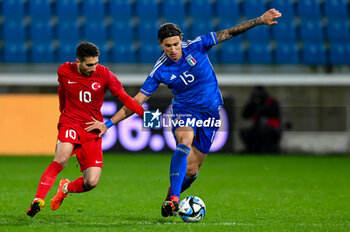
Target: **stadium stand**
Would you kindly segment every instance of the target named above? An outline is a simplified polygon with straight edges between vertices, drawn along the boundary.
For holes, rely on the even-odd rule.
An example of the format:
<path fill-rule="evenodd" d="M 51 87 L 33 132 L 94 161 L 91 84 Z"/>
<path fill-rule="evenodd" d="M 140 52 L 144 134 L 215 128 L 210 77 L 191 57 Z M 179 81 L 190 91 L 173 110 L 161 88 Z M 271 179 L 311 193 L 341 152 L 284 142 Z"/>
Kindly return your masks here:
<path fill-rule="evenodd" d="M 219 60 L 224 64 L 239 64 L 244 63 L 246 62 L 245 55 L 244 46 L 241 39 L 237 41 L 232 42 L 230 41 L 225 45 L 225 49 L 221 49 L 219 53 Z"/>
<path fill-rule="evenodd" d="M 139 60 L 141 63 L 155 63 L 160 56 L 161 54 L 160 48 L 157 44 L 152 41 L 153 42 L 144 42 L 139 46 L 142 46 L 142 49 L 139 50 L 140 53 Z"/>
<path fill-rule="evenodd" d="M 274 8 L 279 10 L 279 11 L 283 13 L 283 18 L 280 20 L 278 21 L 284 20 L 288 20 L 288 21 L 292 20 L 295 15 L 295 11 L 293 5 L 293 0 L 271 0 L 270 4 L 270 8 Z"/>
<path fill-rule="evenodd" d="M 49 40 L 48 42 L 36 40 L 37 41 L 33 41 L 32 47 L 30 55 L 30 61 L 33 63 L 49 63 L 54 62 L 54 58 L 55 52 L 54 46 Z"/>
<path fill-rule="evenodd" d="M 127 0 L 110 0 L 109 7 L 108 6 L 109 11 L 108 13 L 113 17 L 115 17 L 119 19 L 127 20 L 131 20 L 132 16 L 133 16 L 132 9 L 132 5 L 131 1 Z"/>
<path fill-rule="evenodd" d="M 22 17 L 25 15 L 25 4 L 24 0 L 9 0 L 7 1 L 2 1 L 2 14 L 5 18 L 5 20 L 9 18 L 13 18 Z M 6 24 L 6 21 L 5 22 Z"/>
<path fill-rule="evenodd" d="M 76 0 L 58 0 L 56 1 L 55 2 L 55 7 L 57 14 L 57 16 L 62 17 L 72 18 L 76 18 L 78 15 L 78 1 Z"/>
<path fill-rule="evenodd" d="M 82 0 L 83 8 L 83 14 L 86 16 L 84 17 L 93 18 L 103 18 L 105 15 L 105 6 L 103 1 L 99 0 L 84 0 L 83 2 Z"/>
<path fill-rule="evenodd" d="M 321 18 L 317 18 L 317 16 L 315 19 L 311 18 L 302 18 L 302 22 L 300 26 L 300 36 L 303 41 L 313 41 L 320 42 L 324 41 L 323 25 L 322 24 Z"/>
<path fill-rule="evenodd" d="M 346 2 L 346 0 L 325 0 L 324 3 L 325 15 L 328 17 L 339 17 L 345 19 L 348 17 Z"/>
<path fill-rule="evenodd" d="M 159 10 L 158 1 L 156 0 L 139 0 L 135 2 L 136 6 L 136 11 L 137 15 L 140 19 L 140 21 L 147 20 L 154 20 L 152 21 L 158 20 L 159 16 Z"/>
<path fill-rule="evenodd" d="M 276 44 L 276 51 L 275 49 L 276 55 L 276 63 L 279 64 L 297 64 L 300 62 L 299 57 L 299 52 L 297 44 L 292 41 L 288 40 L 284 41 L 281 41 Z"/>
<path fill-rule="evenodd" d="M 239 1 L 237 0 L 219 0 L 221 1 L 217 1 L 217 12 L 218 16 L 222 19 L 227 19 L 238 18 L 240 15 L 239 5 Z"/>
<path fill-rule="evenodd" d="M 278 27 L 273 27 L 272 30 L 272 34 L 273 38 L 277 41 L 287 41 L 295 43 L 296 39 L 297 39 L 296 32 L 296 25 L 294 21 L 286 22 L 288 21 L 283 20 L 278 23 Z"/>
<path fill-rule="evenodd" d="M 185 0 L 166 0 L 168 1 L 163 1 L 162 8 L 163 16 L 167 18 L 167 21 L 178 21 L 176 22 L 182 21 L 184 20 L 186 16 L 185 7 Z"/>
<path fill-rule="evenodd" d="M 320 42 L 307 42 L 303 45 L 304 47 L 302 52 L 303 62 L 306 64 L 316 65 L 317 64 L 326 64 L 327 61 L 326 56 L 326 49 L 324 43 Z"/>
<path fill-rule="evenodd" d="M 257 0 L 245 0 L 244 2 L 243 0 L 243 5 L 244 13 L 247 18 L 254 18 L 258 16 L 257 12 L 265 12 L 266 10 L 266 5 L 265 1 Z"/>
<path fill-rule="evenodd" d="M 320 17 L 321 15 L 321 9 L 320 5 L 321 5 L 319 0 L 301 0 L 303 1 L 298 1 L 298 5 L 297 3 L 299 15 L 302 17 Z"/>
<path fill-rule="evenodd" d="M 332 43 L 330 47 L 330 57 L 331 63 L 336 64 L 349 64 L 350 62 L 350 45 L 345 43 Z"/>
<path fill-rule="evenodd" d="M 111 25 L 111 38 L 113 41 L 118 43 L 123 42 L 127 42 L 134 41 L 135 39 L 135 27 L 133 22 L 126 17 L 119 18 L 115 17 L 112 22 Z"/>
<path fill-rule="evenodd" d="M 193 1 L 189 1 L 189 9 L 190 7 L 189 15 L 195 18 L 212 18 L 213 16 L 213 8 L 211 4 L 211 1 L 203 0 L 191 0 Z"/>
<path fill-rule="evenodd" d="M 103 58 L 106 62 L 125 63 L 154 63 L 160 53 L 157 41 L 157 29 L 163 22 L 174 22 L 180 26 L 186 39 L 193 39 L 199 35 L 212 31 L 218 31 L 235 25 L 240 22 L 258 16 L 268 8 L 275 8 L 282 12 L 283 17 L 278 20 L 279 24 L 271 28 L 263 27 L 254 28 L 243 35 L 228 42 L 223 50 L 220 46 L 209 53 L 213 63 L 236 64 L 276 64 L 341 65 L 348 64 L 350 40 L 349 12 L 350 0 L 305 0 L 301 1 L 291 0 L 175 0 L 83 0 L 0 0 L 0 61 L 12 63 L 51 62 L 63 62 L 73 56 L 75 47 L 80 41 L 87 40 L 100 44 L 107 53 Z"/>
<path fill-rule="evenodd" d="M 271 46 L 268 43 L 262 42 L 251 43 L 248 53 L 248 62 L 252 64 L 268 64 L 272 62 Z"/>
<path fill-rule="evenodd" d="M 135 63 L 136 61 L 136 49 L 134 44 L 130 42 L 126 41 L 122 42 L 118 42 L 117 44 L 115 44 L 113 49 L 112 50 L 112 62 L 119 63 Z"/>

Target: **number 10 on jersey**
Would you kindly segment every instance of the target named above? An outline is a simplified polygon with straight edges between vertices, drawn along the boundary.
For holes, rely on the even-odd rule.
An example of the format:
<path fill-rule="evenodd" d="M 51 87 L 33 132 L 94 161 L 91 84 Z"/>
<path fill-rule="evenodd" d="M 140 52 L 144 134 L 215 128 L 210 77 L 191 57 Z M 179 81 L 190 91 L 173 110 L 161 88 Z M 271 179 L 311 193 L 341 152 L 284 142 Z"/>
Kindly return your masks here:
<path fill-rule="evenodd" d="M 81 90 L 79 93 L 79 99 L 81 102 L 90 103 L 92 98 L 91 96 L 91 92 L 87 91 L 85 91 Z"/>

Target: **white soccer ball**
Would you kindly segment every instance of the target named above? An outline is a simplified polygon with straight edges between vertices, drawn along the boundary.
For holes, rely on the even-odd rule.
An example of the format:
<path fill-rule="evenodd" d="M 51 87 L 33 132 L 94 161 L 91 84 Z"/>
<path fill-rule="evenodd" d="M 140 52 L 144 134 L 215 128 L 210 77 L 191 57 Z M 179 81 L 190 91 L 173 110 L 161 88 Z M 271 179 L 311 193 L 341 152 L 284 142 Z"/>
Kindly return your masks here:
<path fill-rule="evenodd" d="M 178 213 L 181 217 L 184 222 L 198 222 L 202 220 L 205 215 L 206 211 L 206 207 L 203 201 L 203 200 L 196 196 L 188 196 L 180 202 L 179 211 Z"/>

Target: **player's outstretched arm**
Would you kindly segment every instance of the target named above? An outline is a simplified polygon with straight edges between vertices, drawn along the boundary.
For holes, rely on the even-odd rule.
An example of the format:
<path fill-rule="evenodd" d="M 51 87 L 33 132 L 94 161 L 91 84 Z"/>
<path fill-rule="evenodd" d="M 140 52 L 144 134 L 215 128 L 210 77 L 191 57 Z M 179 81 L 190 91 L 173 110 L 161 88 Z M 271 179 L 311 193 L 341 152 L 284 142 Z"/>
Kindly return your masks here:
<path fill-rule="evenodd" d="M 273 25 L 278 23 L 274 20 L 282 16 L 282 14 L 278 11 L 274 9 L 271 9 L 267 11 L 264 14 L 259 17 L 246 21 L 235 26 L 231 28 L 216 32 L 217 40 L 218 38 L 218 43 L 220 43 L 224 41 L 232 38 L 258 25 L 263 25 L 261 24 L 269 25 Z"/>
<path fill-rule="evenodd" d="M 99 137 L 102 137 L 104 133 L 105 134 L 108 129 L 105 123 L 99 121 L 93 118 L 92 117 L 93 121 L 86 123 L 88 126 L 88 127 L 84 129 L 88 132 L 89 132 L 96 129 L 100 131 Z M 121 121 L 132 115 L 134 112 L 125 106 L 123 106 L 110 120 L 115 124 L 116 124 Z M 149 98 L 149 97 L 144 94 L 140 92 L 133 98 L 141 105 L 146 102 Z"/>
<path fill-rule="evenodd" d="M 133 114 L 134 112 L 125 106 L 123 106 L 111 119 L 113 122 L 115 124 L 125 119 Z M 150 97 L 140 92 L 133 98 L 141 105 L 147 101 Z"/>

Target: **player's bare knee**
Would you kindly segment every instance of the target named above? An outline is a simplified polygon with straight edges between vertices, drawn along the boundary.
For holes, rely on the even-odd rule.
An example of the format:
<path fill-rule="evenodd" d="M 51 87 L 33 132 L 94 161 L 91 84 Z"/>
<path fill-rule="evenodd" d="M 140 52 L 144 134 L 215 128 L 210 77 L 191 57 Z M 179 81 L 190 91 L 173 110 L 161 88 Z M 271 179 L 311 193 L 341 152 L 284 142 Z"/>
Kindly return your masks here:
<path fill-rule="evenodd" d="M 69 160 L 69 158 L 64 156 L 61 156 L 57 157 L 53 160 L 58 163 L 63 167 L 65 167 L 67 164 Z"/>
<path fill-rule="evenodd" d="M 182 144 L 188 147 L 191 147 L 192 141 L 193 140 L 187 137 L 180 137 L 178 140 L 178 144 Z"/>
<path fill-rule="evenodd" d="M 98 185 L 99 180 L 96 178 L 90 178 L 86 180 L 84 180 L 84 185 L 87 190 L 90 190 L 94 188 Z"/>
<path fill-rule="evenodd" d="M 188 165 L 187 167 L 186 174 L 188 177 L 192 177 L 196 175 L 197 175 L 197 174 L 199 171 L 199 166 L 196 164 L 191 164 L 193 165 Z"/>

